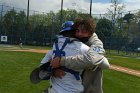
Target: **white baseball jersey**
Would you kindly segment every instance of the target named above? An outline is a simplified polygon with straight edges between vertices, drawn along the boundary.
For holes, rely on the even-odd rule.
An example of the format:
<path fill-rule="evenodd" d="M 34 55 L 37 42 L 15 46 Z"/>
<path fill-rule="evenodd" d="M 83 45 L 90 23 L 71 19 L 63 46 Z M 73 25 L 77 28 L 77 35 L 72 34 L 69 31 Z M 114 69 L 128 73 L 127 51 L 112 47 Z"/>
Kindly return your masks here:
<path fill-rule="evenodd" d="M 52 86 L 52 88 L 56 90 L 57 92 L 58 93 L 78 93 L 82 92 L 84 88 L 83 87 L 81 79 L 79 80 L 76 79 L 74 75 L 68 72 L 64 72 L 66 73 L 64 77 L 61 78 L 55 77 L 52 76 L 50 80 L 50 82 Z M 68 43 L 65 47 L 63 51 L 65 52 L 65 56 L 69 56 L 82 55 L 80 54 L 84 55 L 86 51 L 87 52 L 89 49 L 89 47 L 81 42 L 77 41 L 73 41 L 72 43 Z M 53 45 L 53 49 L 49 52 L 49 55 L 48 52 L 41 62 L 42 64 L 47 62 L 49 60 L 54 56 L 53 51 L 54 49 L 55 51 L 55 45 Z M 58 43 L 59 48 L 61 48 L 64 43 L 66 38 L 61 36 L 59 36 Z M 75 69 L 76 71 L 80 72 L 84 69 Z M 77 66 L 79 66 L 78 64 Z M 51 55 L 53 56 L 50 56 Z"/>
<path fill-rule="evenodd" d="M 106 52 L 105 51 L 103 47 L 103 44 L 96 34 L 94 32 L 93 36 L 91 36 L 86 44 L 91 47 L 90 48 L 84 55 L 73 56 L 71 57 L 62 57 L 61 60 L 61 65 L 64 66 L 65 66 L 72 69 L 84 68 L 86 69 L 83 75 L 83 79 L 84 91 L 83 93 L 103 93 L 102 88 L 102 69 L 107 69 L 109 68 L 109 64 L 108 60 L 102 55 Z M 90 69 L 88 68 L 95 67 L 96 65 L 96 67 L 93 72 L 93 69 Z M 79 66 L 76 65 L 80 64 L 79 65 Z M 98 67 L 100 68 L 97 68 Z"/>

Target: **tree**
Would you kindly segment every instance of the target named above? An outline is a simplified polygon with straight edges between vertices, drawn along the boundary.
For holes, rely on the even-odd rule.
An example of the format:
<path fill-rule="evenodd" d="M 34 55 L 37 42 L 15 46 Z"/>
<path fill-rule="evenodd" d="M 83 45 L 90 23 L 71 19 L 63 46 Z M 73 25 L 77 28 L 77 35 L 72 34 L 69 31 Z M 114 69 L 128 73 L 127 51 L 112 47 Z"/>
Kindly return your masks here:
<path fill-rule="evenodd" d="M 131 19 L 135 18 L 134 17 L 134 14 L 129 13 L 127 14 L 123 17 L 123 20 L 126 20 L 128 24 L 129 22 L 130 24 Z"/>
<path fill-rule="evenodd" d="M 126 34 L 127 32 L 126 37 L 128 37 L 128 33 L 130 33 L 130 24 L 134 17 L 134 14 L 129 13 L 127 14 L 123 17 L 123 20 L 127 22 L 127 26 L 128 30 L 127 29 Z M 130 36 L 130 35 L 129 34 L 129 36 Z"/>
<path fill-rule="evenodd" d="M 118 1 L 120 0 L 111 0 L 110 3 L 111 1 L 110 9 L 108 9 L 108 14 L 112 16 L 111 17 L 113 27 L 113 31 L 117 30 L 115 29 L 116 23 L 117 21 L 118 23 L 118 18 L 119 20 L 121 16 L 120 15 L 125 7 L 126 6 L 122 4 Z"/>
<path fill-rule="evenodd" d="M 99 20 L 96 27 L 96 32 L 98 35 L 98 37 L 102 39 L 102 40 L 106 38 L 111 36 L 112 30 L 112 25 L 111 21 L 105 18 L 101 19 L 99 19 Z"/>
<path fill-rule="evenodd" d="M 77 19 L 79 15 L 77 11 L 73 9 L 68 9 L 66 10 L 62 10 L 63 15 L 62 18 L 62 23 L 69 20 L 72 20 L 73 21 L 76 17 Z M 59 33 L 61 25 L 60 23 L 61 15 L 61 11 L 58 11 L 58 13 L 56 13 L 55 18 L 55 22 L 56 30 L 57 32 L 55 33 Z"/>
<path fill-rule="evenodd" d="M 16 34 L 15 32 L 16 36 L 16 40 L 18 40 L 19 42 L 19 40 L 24 38 L 25 27 L 26 25 L 25 26 L 26 22 L 25 24 L 26 16 L 26 15 L 24 11 L 21 11 L 17 13 L 16 16 L 14 24 L 15 24 L 15 28 Z"/>
<path fill-rule="evenodd" d="M 5 26 L 5 33 L 7 33 L 9 38 L 10 38 L 11 42 L 10 40 L 10 43 L 14 43 L 17 41 L 14 40 L 15 38 L 14 32 L 15 34 L 16 32 L 15 33 L 16 29 L 16 25 L 17 21 L 16 23 L 17 19 L 16 21 L 17 16 L 17 12 L 13 9 L 9 10 L 11 11 L 6 12 L 6 13 L 3 18 L 4 18 L 3 23 L 4 28 Z"/>

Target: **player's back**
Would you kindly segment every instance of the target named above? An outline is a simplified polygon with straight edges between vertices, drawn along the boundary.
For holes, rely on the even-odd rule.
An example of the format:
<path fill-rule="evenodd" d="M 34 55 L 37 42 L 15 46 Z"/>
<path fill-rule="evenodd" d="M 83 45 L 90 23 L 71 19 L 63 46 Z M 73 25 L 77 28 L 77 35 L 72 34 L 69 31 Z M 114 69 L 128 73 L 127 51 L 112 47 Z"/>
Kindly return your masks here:
<path fill-rule="evenodd" d="M 74 75 L 68 72 L 65 72 L 65 76 L 64 76 L 61 78 L 52 77 L 51 79 L 51 83 L 53 87 L 54 85 L 55 90 L 58 90 L 58 93 L 79 93 L 83 91 L 83 87 L 82 82 L 80 77 L 80 80 L 77 80 Z M 85 53 L 89 48 L 89 47 L 81 42 L 80 42 L 76 40 L 73 41 L 67 44 L 63 50 L 65 52 L 65 56 L 70 56 L 79 55 Z M 61 49 L 66 39 L 65 37 L 59 37 L 57 44 L 58 44 L 59 49 Z M 56 47 L 54 43 L 53 48 L 53 50 L 57 49 L 54 47 Z M 81 70 L 83 69 L 79 70 L 77 71 L 79 72 L 83 71 Z"/>

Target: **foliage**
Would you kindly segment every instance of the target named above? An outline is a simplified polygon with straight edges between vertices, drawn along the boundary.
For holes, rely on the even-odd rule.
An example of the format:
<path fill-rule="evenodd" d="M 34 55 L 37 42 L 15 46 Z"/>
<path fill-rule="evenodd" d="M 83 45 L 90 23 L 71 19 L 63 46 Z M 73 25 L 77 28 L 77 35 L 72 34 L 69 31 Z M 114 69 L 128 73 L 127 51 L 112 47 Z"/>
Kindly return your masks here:
<path fill-rule="evenodd" d="M 54 23 L 55 21 L 56 30 L 57 28 L 56 33 L 59 33 L 61 25 L 60 21 L 61 22 L 61 18 L 62 20 L 62 23 L 66 21 L 72 20 L 72 21 L 76 18 L 78 17 L 78 12 L 76 10 L 72 9 L 68 9 L 66 10 L 62 10 L 63 13 L 62 18 L 61 17 L 61 11 L 58 11 L 58 13 L 56 13 L 55 19 Z"/>
<path fill-rule="evenodd" d="M 8 35 L 9 43 L 16 44 L 18 44 L 18 40 L 21 38 L 23 42 L 24 43 L 28 44 L 45 45 L 53 39 L 54 39 L 56 34 L 59 34 L 61 23 L 60 24 L 61 16 L 61 11 L 60 11 L 57 13 L 55 13 L 51 11 L 49 13 L 45 14 L 46 13 L 40 14 L 33 13 L 33 14 L 29 16 L 29 21 L 27 25 L 27 23 L 26 16 L 24 11 L 20 11 L 19 14 L 16 10 L 12 9 L 11 10 L 6 12 L 3 18 L 3 28 L 2 32 L 3 36 L 4 34 Z M 73 20 L 79 16 L 77 11 L 72 9 L 66 9 L 68 10 L 63 10 L 63 18 L 62 22 L 69 20 Z"/>
<path fill-rule="evenodd" d="M 12 40 L 8 42 L 10 43 L 18 43 L 18 41 L 22 36 L 23 38 L 22 33 L 25 28 L 24 29 L 25 25 L 25 16 L 26 18 L 25 12 L 21 11 L 18 13 L 17 14 L 16 10 L 12 9 L 10 11 L 6 11 L 8 12 L 4 15 L 3 20 L 3 24 L 2 22 L 3 26 L 3 29 L 4 27 L 2 34 L 4 34 L 8 35 L 9 39 L 10 39 Z"/>
<path fill-rule="evenodd" d="M 27 17 L 25 12 L 23 11 L 17 12 L 14 8 L 4 13 L 2 19 L 2 26 L 1 35 L 7 35 L 8 37 L 8 42 L 6 43 L 14 44 L 18 44 L 20 38 L 22 39 L 23 43 L 23 44 L 34 45 L 44 45 L 49 44 L 51 45 L 55 36 L 55 35 L 59 34 L 60 29 L 61 25 L 61 21 L 64 22 L 69 20 L 73 20 L 77 18 L 84 18 L 89 17 L 89 14 L 84 14 L 73 9 L 70 9 L 62 10 L 63 14 L 61 19 L 61 11 L 59 11 L 55 13 L 52 11 L 51 11 L 48 13 L 40 13 L 36 12 L 32 13 L 30 12 L 29 18 L 29 22 L 27 25 Z M 97 31 L 96 31 L 100 38 L 102 39 L 106 37 L 110 37 L 110 36 L 112 32 L 112 36 L 116 37 L 125 38 L 129 35 L 126 34 L 132 34 L 128 36 L 131 37 L 129 38 L 138 37 L 140 34 L 139 32 L 138 34 L 138 30 L 140 27 L 137 23 L 139 19 L 139 12 L 138 12 L 130 23 L 130 30 L 133 29 L 130 33 L 127 33 L 129 27 L 127 23 L 124 23 L 124 20 L 126 16 L 122 17 L 123 14 L 121 12 L 123 11 L 124 7 L 122 4 L 120 4 L 118 0 L 112 0 L 111 5 L 109 10 L 108 8 L 109 13 L 108 13 L 111 17 L 112 18 L 104 19 L 104 18 L 99 20 L 99 23 L 97 19 L 97 18 L 93 18 L 98 22 L 97 24 Z M 131 39 L 130 43 L 133 40 Z M 115 20 L 115 21 L 112 20 L 116 19 Z M 103 24 L 103 28 L 102 26 Z"/>
<path fill-rule="evenodd" d="M 129 42 L 133 42 L 136 37 L 138 38 L 139 36 L 139 28 L 138 30 L 139 26 L 139 23 L 138 18 L 137 16 L 136 18 L 137 14 L 128 13 L 124 15 L 123 20 L 127 22 L 125 23 L 126 29 L 126 34 L 127 32 L 126 37 L 127 37 L 131 38 L 129 40 Z"/>
<path fill-rule="evenodd" d="M 130 20 L 134 18 L 134 14 L 129 13 L 127 14 L 123 17 L 123 20 L 126 20 L 128 24 L 129 22 L 130 24 Z"/>
<path fill-rule="evenodd" d="M 110 8 L 108 10 L 108 14 L 111 15 L 112 21 L 113 21 L 113 25 L 115 25 L 115 24 L 119 18 L 119 14 L 122 12 L 125 7 L 125 5 L 121 4 L 119 0 L 113 0 L 109 1 L 111 2 Z"/>
<path fill-rule="evenodd" d="M 110 19 L 111 21 L 112 19 L 112 32 L 113 30 L 112 36 L 117 37 L 119 36 L 120 38 L 126 36 L 125 34 L 127 33 L 123 30 L 122 29 L 123 27 L 122 26 L 123 22 L 122 13 L 124 11 L 125 5 L 123 4 L 118 0 L 110 0 L 111 6 L 110 4 L 110 8 L 108 8 L 108 14 L 107 15 Z"/>
<path fill-rule="evenodd" d="M 100 19 L 97 24 L 96 27 L 96 33 L 97 33 L 99 38 L 103 39 L 107 37 L 110 37 L 112 32 L 112 25 L 111 21 L 105 18 L 101 19 Z"/>

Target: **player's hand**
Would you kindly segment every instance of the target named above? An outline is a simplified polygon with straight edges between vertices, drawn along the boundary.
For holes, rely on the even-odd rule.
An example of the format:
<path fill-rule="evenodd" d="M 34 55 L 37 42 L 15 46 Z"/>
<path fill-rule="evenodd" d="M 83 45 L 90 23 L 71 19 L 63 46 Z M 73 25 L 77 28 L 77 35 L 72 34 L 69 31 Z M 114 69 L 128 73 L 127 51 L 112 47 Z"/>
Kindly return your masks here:
<path fill-rule="evenodd" d="M 60 67 L 60 59 L 62 58 L 58 57 L 54 57 L 56 58 L 52 59 L 52 62 L 51 60 L 50 66 L 53 66 L 51 67 L 56 68 Z"/>
<path fill-rule="evenodd" d="M 54 78 L 55 77 L 62 78 L 65 74 L 65 72 L 64 71 L 60 69 L 56 69 L 53 73 Z"/>

